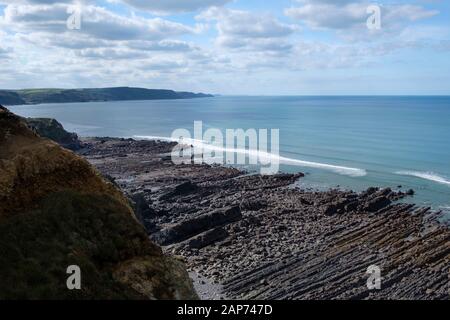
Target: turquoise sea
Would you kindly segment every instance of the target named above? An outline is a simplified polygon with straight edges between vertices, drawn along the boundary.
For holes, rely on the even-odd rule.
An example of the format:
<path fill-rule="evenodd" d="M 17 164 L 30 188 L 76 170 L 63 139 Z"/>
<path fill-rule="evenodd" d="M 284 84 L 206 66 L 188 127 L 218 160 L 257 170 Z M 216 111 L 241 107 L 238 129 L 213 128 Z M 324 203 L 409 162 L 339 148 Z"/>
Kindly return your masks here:
<path fill-rule="evenodd" d="M 149 136 L 170 137 L 173 129 L 184 128 L 192 131 L 194 121 L 202 121 L 205 129 L 212 127 L 221 129 L 254 128 L 280 129 L 280 156 L 294 160 L 280 166 L 282 171 L 291 172 L 299 171 L 308 173 L 305 179 L 301 179 L 301 186 L 320 189 L 338 187 L 359 190 L 372 186 L 390 187 L 394 189 L 401 185 L 404 190 L 411 188 L 417 192 L 411 201 L 449 212 L 450 218 L 450 97 L 303 97 L 220 97 L 186 100 L 131 101 L 58 104 L 49 104 L 9 107 L 12 111 L 26 117 L 52 117 L 57 119 L 70 131 L 76 132 L 82 136 L 114 136 L 118 137 Z M 332 166 L 355 168 L 360 174 L 355 175 Z M 295 160 L 310 161 L 315 165 L 303 166 Z"/>

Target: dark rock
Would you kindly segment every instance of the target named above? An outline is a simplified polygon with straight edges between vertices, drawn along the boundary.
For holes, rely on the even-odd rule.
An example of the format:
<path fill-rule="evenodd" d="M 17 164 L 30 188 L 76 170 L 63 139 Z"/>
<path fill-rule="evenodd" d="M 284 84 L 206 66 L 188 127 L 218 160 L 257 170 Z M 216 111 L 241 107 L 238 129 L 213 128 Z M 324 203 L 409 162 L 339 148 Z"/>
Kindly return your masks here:
<path fill-rule="evenodd" d="M 133 203 L 133 207 L 136 218 L 142 223 L 148 233 L 150 234 L 156 231 L 156 227 L 152 220 L 156 217 L 156 213 L 149 205 L 142 192 L 137 192 L 139 193 L 132 194 L 130 197 Z"/>
<path fill-rule="evenodd" d="M 103 178 L 113 184 L 114 186 L 119 187 L 119 185 L 117 183 L 115 178 L 108 174 L 102 174 Z"/>
<path fill-rule="evenodd" d="M 391 193 L 392 195 L 392 190 L 389 188 L 384 188 L 380 190 L 374 194 L 375 197 L 379 197 L 383 196 L 388 197 Z"/>
<path fill-rule="evenodd" d="M 227 231 L 222 227 L 217 227 L 219 228 L 212 229 L 204 232 L 187 240 L 186 241 L 186 246 L 191 249 L 200 249 L 210 245 L 218 241 L 224 240 L 228 235 Z"/>
<path fill-rule="evenodd" d="M 370 187 L 361 195 L 366 196 L 368 196 L 378 191 L 379 189 L 375 187 Z"/>
<path fill-rule="evenodd" d="M 191 270 L 196 270 L 206 277 L 219 283 L 229 298 L 238 299 L 448 299 L 448 262 L 450 251 L 446 243 L 449 238 L 449 229 L 429 225 L 438 215 L 410 204 L 393 202 L 405 196 L 397 190 L 371 188 L 361 193 L 342 190 L 317 191 L 312 189 L 301 190 L 290 186 L 295 182 L 294 175 L 265 176 L 251 174 L 226 167 L 202 165 L 176 165 L 161 160 L 161 155 L 169 153 L 172 146 L 164 142 L 142 142 L 143 146 L 137 149 L 133 146 L 123 150 L 112 140 L 107 144 L 94 146 L 98 149 L 90 155 L 100 169 L 125 178 L 126 190 L 137 188 L 136 181 L 145 181 L 145 186 L 152 186 L 153 192 L 145 195 L 155 201 L 153 206 L 157 213 L 155 222 L 159 227 L 167 229 L 157 235 L 163 241 L 170 243 L 164 250 L 177 252 L 185 258 Z M 207 212 L 237 204 L 244 210 L 242 220 L 233 223 L 213 226 L 194 220 Z M 372 263 L 379 265 L 384 271 L 383 290 L 368 291 L 366 283 L 365 269 Z M 200 188 L 195 192 L 160 201 L 160 196 L 168 191 L 167 187 L 186 180 L 195 181 Z M 115 156 L 121 152 L 128 152 L 143 160 L 141 168 Z M 230 235 L 223 240 L 214 240 L 225 235 L 220 226 Z M 191 225 L 173 227 L 189 220 Z M 150 170 L 156 175 L 144 175 L 144 170 Z M 104 157 L 99 165 L 99 149 Z M 129 176 L 136 176 L 136 180 L 127 182 Z M 152 155 L 152 161 L 148 162 L 149 155 Z"/>
<path fill-rule="evenodd" d="M 374 198 L 374 199 L 367 202 L 364 206 L 364 210 L 368 211 L 369 212 L 375 212 L 384 208 L 391 204 L 391 201 L 385 196 L 381 196 Z"/>
<path fill-rule="evenodd" d="M 360 201 L 353 201 L 345 205 L 344 210 L 345 208 L 345 212 L 350 212 L 354 211 L 358 208 L 359 202 Z"/>
<path fill-rule="evenodd" d="M 180 222 L 157 233 L 151 236 L 154 241 L 162 245 L 168 245 L 180 242 L 190 238 L 198 234 L 213 228 L 241 220 L 242 218 L 241 209 L 237 206 L 220 209 Z"/>
<path fill-rule="evenodd" d="M 198 186 L 190 181 L 186 181 L 178 185 L 171 191 L 165 194 L 160 197 L 161 200 L 166 200 L 172 198 L 176 196 L 185 195 L 198 190 Z"/>
<path fill-rule="evenodd" d="M 408 189 L 410 190 L 407 190 L 405 194 L 409 196 L 413 196 L 415 193 L 416 192 L 412 189 Z"/>
<path fill-rule="evenodd" d="M 307 205 L 311 205 L 313 204 L 309 201 L 305 199 L 301 198 L 299 200 L 301 204 Z"/>
<path fill-rule="evenodd" d="M 255 216 L 251 215 L 250 215 L 245 218 L 246 223 L 247 221 L 249 225 L 253 225 L 257 226 L 261 225 L 261 219 Z"/>
<path fill-rule="evenodd" d="M 76 151 L 84 147 L 83 143 L 79 140 L 77 134 L 67 132 L 59 122 L 54 119 L 48 118 L 27 118 L 25 120 L 29 127 L 38 134 L 42 137 L 47 138 L 54 141 L 59 144 L 63 147 L 73 151 Z"/>
<path fill-rule="evenodd" d="M 267 202 L 262 199 L 254 200 L 248 200 L 246 199 L 242 201 L 240 205 L 241 210 L 252 211 L 257 211 L 259 210 L 267 207 Z"/>
<path fill-rule="evenodd" d="M 326 206 L 324 212 L 325 215 L 330 216 L 336 214 L 338 211 L 338 207 L 335 205 L 333 204 L 329 204 L 331 205 Z"/>
<path fill-rule="evenodd" d="M 172 156 L 170 155 L 165 155 L 161 157 L 161 160 L 164 161 L 170 161 L 172 160 Z"/>

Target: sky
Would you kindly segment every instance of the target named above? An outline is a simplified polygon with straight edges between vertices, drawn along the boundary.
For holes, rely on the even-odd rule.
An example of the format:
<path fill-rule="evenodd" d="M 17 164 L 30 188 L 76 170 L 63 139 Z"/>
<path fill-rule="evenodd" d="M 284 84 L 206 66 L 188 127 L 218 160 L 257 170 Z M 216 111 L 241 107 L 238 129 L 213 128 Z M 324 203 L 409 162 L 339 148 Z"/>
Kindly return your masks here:
<path fill-rule="evenodd" d="M 104 0 L 0 0 L 0 89 L 38 88 L 74 88 L 128 86 L 168 89 L 229 95 L 450 95 L 450 0 L 381 0 L 377 2 L 361 0 Z"/>

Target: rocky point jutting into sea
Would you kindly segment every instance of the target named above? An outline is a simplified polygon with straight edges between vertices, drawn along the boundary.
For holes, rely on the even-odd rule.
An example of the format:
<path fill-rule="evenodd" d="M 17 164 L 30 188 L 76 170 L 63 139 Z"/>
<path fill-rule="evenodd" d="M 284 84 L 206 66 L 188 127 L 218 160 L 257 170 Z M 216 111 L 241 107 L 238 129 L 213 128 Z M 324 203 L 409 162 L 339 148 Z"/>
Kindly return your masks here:
<path fill-rule="evenodd" d="M 185 164 L 173 165 L 169 154 L 176 143 L 156 141 L 136 141 L 131 139 L 92 138 L 83 140 L 86 147 L 79 153 L 125 192 L 135 203 L 138 217 L 152 239 L 163 247 L 163 251 L 184 257 L 201 298 L 262 299 L 449 299 L 450 233 L 448 226 L 439 221 L 440 212 L 397 201 L 405 197 L 413 196 L 413 191 L 402 192 L 389 189 L 370 188 L 361 193 L 336 190 L 321 192 L 296 188 L 292 184 L 303 177 L 302 173 L 265 176 L 243 172 L 234 168 L 212 165 Z M 373 265 L 381 268 L 381 290 L 369 290 L 367 286 L 367 268 Z"/>

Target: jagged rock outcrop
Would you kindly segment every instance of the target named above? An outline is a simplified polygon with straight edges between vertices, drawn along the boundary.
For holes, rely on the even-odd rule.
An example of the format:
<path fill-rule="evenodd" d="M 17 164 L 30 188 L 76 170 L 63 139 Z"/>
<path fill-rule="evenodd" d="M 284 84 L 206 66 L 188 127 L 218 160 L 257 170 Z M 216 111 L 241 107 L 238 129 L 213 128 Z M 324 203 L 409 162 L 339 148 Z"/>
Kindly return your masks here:
<path fill-rule="evenodd" d="M 160 197 L 161 200 L 167 200 L 173 197 L 187 194 L 193 192 L 195 192 L 198 188 L 198 186 L 190 181 L 186 181 L 176 186 L 172 190 L 165 194 Z"/>
<path fill-rule="evenodd" d="M 144 195 L 142 192 L 138 192 L 128 196 L 132 202 L 133 207 L 135 215 L 144 227 L 149 234 L 156 231 L 156 227 L 153 221 L 157 213 L 151 208 Z"/>
<path fill-rule="evenodd" d="M 239 207 L 234 205 L 233 207 L 229 207 L 212 211 L 180 222 L 166 228 L 157 233 L 152 235 L 152 239 L 162 245 L 168 245 L 180 242 L 207 231 L 223 225 L 238 221 L 243 218 Z M 206 235 L 207 238 L 211 238 L 211 236 Z"/>
<path fill-rule="evenodd" d="M 40 137 L 28 127 L 24 120 L 0 106 L 0 299 L 193 299 L 197 297 L 183 263 L 162 253 L 161 248 L 151 242 L 146 233 L 135 217 L 129 202 L 113 184 L 105 181 L 87 161 L 49 140 Z M 78 265 L 81 270 L 81 290 L 68 290 L 66 283 L 68 275 L 66 271 L 69 265 Z"/>
<path fill-rule="evenodd" d="M 68 132 L 64 129 L 62 125 L 57 120 L 50 118 L 26 118 L 25 120 L 30 128 L 40 135 L 42 137 L 50 139 L 56 142 L 65 148 L 75 151 L 83 148 L 83 144 L 78 138 L 77 134 Z"/>

